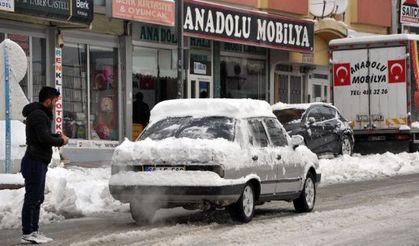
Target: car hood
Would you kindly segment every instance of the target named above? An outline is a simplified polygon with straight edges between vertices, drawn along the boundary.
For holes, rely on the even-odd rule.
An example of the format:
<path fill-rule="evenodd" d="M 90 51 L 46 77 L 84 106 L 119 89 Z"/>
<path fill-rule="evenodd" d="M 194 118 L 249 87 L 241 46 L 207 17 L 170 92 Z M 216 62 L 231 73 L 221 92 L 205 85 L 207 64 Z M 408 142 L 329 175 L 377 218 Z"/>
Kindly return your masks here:
<path fill-rule="evenodd" d="M 135 163 L 154 164 L 177 164 L 200 163 L 215 163 L 219 164 L 240 163 L 244 157 L 243 152 L 239 144 L 222 139 L 206 140 L 200 139 L 178 138 L 168 138 L 161 140 L 155 140 L 147 139 L 136 142 L 133 142 L 127 139 L 119 146 L 115 150 L 113 157 L 113 164 L 120 165 Z"/>

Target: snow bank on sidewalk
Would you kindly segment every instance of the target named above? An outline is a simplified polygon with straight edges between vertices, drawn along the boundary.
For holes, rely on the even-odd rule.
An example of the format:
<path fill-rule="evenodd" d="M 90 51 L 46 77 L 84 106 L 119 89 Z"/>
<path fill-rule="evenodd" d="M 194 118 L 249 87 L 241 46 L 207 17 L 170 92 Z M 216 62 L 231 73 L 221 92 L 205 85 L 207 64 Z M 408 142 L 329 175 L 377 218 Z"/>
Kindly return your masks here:
<path fill-rule="evenodd" d="M 22 185 L 24 184 L 24 180 L 21 174 L 6 174 L 0 173 L 0 185 L 4 184 L 5 185 L 11 185 L 9 184 L 16 185 Z"/>
<path fill-rule="evenodd" d="M 87 216 L 97 213 L 117 211 L 128 208 L 112 198 L 109 192 L 108 183 L 110 176 L 110 168 L 102 168 L 90 169 L 76 168 L 66 169 L 58 167 L 56 168 L 50 168 L 47 173 L 47 179 L 44 203 L 41 208 L 40 223 L 48 223 L 69 218 Z M 17 190 L 0 190 L 0 229 L 9 228 L 18 228 L 21 224 L 21 209 L 23 204 L 24 192 L 24 188 Z"/>
<path fill-rule="evenodd" d="M 393 154 L 388 152 L 384 154 L 376 154 L 363 156 L 359 155 L 349 156 L 340 156 L 334 159 L 320 159 L 320 171 L 322 174 L 322 181 L 321 185 L 333 184 L 347 182 L 352 182 L 370 180 L 392 176 L 419 173 L 419 152 L 413 153 L 407 153 Z"/>

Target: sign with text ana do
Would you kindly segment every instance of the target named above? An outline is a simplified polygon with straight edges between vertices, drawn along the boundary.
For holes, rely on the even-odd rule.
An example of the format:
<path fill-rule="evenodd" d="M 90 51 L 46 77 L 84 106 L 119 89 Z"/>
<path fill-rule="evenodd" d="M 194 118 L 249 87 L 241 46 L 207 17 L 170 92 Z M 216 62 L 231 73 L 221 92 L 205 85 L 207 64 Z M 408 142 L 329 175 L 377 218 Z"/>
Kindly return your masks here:
<path fill-rule="evenodd" d="M 112 17 L 122 19 L 155 24 L 169 26 L 175 26 L 175 2 L 172 0 L 112 0 Z"/>

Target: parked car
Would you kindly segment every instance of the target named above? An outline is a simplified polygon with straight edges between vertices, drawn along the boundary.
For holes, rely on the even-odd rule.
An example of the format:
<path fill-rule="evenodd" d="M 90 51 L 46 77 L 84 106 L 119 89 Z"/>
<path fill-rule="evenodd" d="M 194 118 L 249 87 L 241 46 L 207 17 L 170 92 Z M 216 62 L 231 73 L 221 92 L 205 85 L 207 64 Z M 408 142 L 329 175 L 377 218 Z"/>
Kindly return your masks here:
<path fill-rule="evenodd" d="M 120 202 L 129 203 L 133 219 L 138 223 L 151 222 L 156 210 L 162 208 L 183 207 L 187 209 L 195 209 L 226 208 L 234 220 L 248 222 L 254 217 L 254 206 L 273 200 L 293 201 L 296 212 L 308 212 L 314 209 L 316 197 L 316 187 L 321 178 L 318 168 L 318 157 L 305 146 L 298 146 L 304 142 L 301 136 L 290 138 L 272 112 L 269 104 L 263 101 L 244 99 L 181 99 L 161 102 L 152 109 L 150 123 L 136 142 L 126 140 L 116 149 L 113 157 L 112 174 L 109 184 L 111 195 Z"/>
<path fill-rule="evenodd" d="M 290 136 L 297 135 L 301 135 L 304 139 L 306 146 L 316 154 L 332 154 L 337 155 L 341 154 L 352 155 L 354 143 L 354 138 L 353 131 L 349 123 L 341 114 L 338 109 L 331 105 L 326 103 L 296 104 L 290 104 L 278 103 L 272 106 L 274 114 L 283 125 Z"/>

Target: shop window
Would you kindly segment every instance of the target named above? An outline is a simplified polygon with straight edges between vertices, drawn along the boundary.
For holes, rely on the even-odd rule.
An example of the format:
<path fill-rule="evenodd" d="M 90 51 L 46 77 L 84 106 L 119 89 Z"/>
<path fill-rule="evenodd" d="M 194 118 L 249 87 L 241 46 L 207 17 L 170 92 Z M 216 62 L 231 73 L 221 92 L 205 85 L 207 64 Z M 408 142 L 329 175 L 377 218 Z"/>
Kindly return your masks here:
<path fill-rule="evenodd" d="M 99 6 L 105 6 L 106 0 L 94 0 L 94 5 Z"/>
<path fill-rule="evenodd" d="M 88 98 L 87 79 L 86 46 L 80 44 L 76 45 L 70 44 L 66 44 L 63 50 L 63 72 L 62 91 L 64 115 L 64 121 L 63 128 L 64 134 L 71 138 L 86 139 L 88 127 L 87 124 L 87 111 L 88 107 L 87 98 Z"/>
<path fill-rule="evenodd" d="M 266 77 L 266 68 L 264 60 L 259 60 L 243 58 L 230 57 L 222 56 L 220 65 L 221 91 L 221 98 L 246 98 L 261 99 L 263 100 L 267 98 L 266 93 L 267 80 Z"/>
<path fill-rule="evenodd" d="M 36 37 L 32 38 L 32 72 L 33 94 L 33 101 L 38 101 L 38 96 L 39 92 L 43 86 L 46 86 L 46 40 L 43 38 L 34 38 Z"/>
<path fill-rule="evenodd" d="M 321 90 L 322 86 L 320 85 L 318 85 L 314 84 L 313 87 L 313 100 L 316 101 L 321 101 Z"/>
<path fill-rule="evenodd" d="M 137 92 L 142 92 L 144 97 L 143 101 L 149 105 L 150 109 L 156 104 L 161 101 L 177 98 L 178 89 L 176 63 L 176 50 L 164 49 L 158 49 L 139 47 L 134 47 L 133 54 L 133 95 L 137 95 Z"/>
<path fill-rule="evenodd" d="M 119 136 L 118 127 L 119 116 L 118 111 L 118 52 L 116 48 L 107 48 L 95 47 L 91 46 L 89 51 L 90 57 L 90 79 L 91 97 L 90 108 L 91 135 L 91 139 L 118 140 Z"/>

